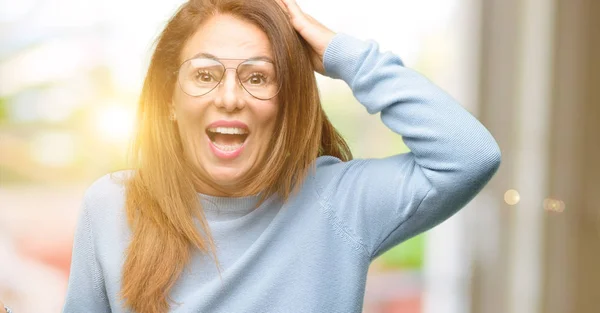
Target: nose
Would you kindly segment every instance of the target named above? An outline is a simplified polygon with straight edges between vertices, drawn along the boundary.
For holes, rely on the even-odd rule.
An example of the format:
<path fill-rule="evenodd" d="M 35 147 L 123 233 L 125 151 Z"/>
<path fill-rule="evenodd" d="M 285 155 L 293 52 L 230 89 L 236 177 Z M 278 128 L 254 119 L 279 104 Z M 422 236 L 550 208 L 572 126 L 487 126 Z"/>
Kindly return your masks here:
<path fill-rule="evenodd" d="M 235 69 L 226 69 L 224 75 L 224 76 L 219 84 L 216 88 L 216 95 L 214 101 L 214 105 L 225 110 L 228 112 L 232 112 L 236 110 L 241 110 L 245 105 L 245 101 L 242 92 L 243 92 L 241 84 L 237 78 Z M 227 70 L 233 70 L 234 73 L 228 74 Z"/>

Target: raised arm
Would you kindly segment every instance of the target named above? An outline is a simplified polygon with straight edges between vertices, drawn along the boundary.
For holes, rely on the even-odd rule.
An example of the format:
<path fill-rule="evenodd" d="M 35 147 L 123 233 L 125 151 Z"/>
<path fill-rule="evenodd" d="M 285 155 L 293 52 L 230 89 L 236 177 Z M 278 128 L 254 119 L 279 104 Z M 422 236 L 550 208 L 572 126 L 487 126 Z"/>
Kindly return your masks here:
<path fill-rule="evenodd" d="M 486 184 L 500 165 L 500 150 L 494 139 L 484 126 L 445 92 L 420 74 L 403 66 L 401 59 L 392 53 L 381 53 L 376 42 L 359 40 L 345 34 L 337 34 L 330 43 L 324 55 L 324 64 L 327 75 L 344 80 L 351 88 L 355 97 L 371 114 L 380 113 L 382 121 L 393 131 L 401 135 L 412 152 L 383 159 L 357 160 L 345 163 L 333 158 L 324 158 L 318 161 L 320 191 L 330 209 L 347 231 L 364 249 L 373 258 L 395 245 L 442 222 L 468 203 Z"/>

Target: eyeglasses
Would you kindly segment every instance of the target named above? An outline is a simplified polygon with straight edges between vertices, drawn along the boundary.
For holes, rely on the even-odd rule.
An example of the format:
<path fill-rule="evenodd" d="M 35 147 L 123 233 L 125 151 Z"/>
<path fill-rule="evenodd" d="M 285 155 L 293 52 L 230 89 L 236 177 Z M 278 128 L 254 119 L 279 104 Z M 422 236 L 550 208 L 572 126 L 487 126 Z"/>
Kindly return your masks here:
<path fill-rule="evenodd" d="M 181 89 L 187 94 L 194 97 L 204 96 L 213 90 L 221 83 L 227 69 L 235 69 L 238 82 L 252 96 L 260 100 L 268 100 L 276 96 L 281 88 L 281 84 L 277 76 L 275 66 L 272 62 L 263 60 L 257 60 L 219 59 L 222 60 L 234 60 L 243 61 L 235 68 L 228 68 L 217 59 L 202 57 L 190 59 L 182 63 L 178 72 L 178 82 Z"/>

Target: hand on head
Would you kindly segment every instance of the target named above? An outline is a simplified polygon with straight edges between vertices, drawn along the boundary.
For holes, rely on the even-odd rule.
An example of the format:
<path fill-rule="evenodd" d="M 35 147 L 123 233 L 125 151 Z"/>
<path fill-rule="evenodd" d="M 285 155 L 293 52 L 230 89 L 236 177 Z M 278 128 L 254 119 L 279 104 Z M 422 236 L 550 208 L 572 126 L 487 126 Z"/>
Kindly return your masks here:
<path fill-rule="evenodd" d="M 310 45 L 312 49 L 311 58 L 315 71 L 316 71 L 324 76 L 323 56 L 328 44 L 335 35 L 335 33 L 309 15 L 302 11 L 295 0 L 276 0 L 289 17 L 291 23 L 295 29 Z"/>

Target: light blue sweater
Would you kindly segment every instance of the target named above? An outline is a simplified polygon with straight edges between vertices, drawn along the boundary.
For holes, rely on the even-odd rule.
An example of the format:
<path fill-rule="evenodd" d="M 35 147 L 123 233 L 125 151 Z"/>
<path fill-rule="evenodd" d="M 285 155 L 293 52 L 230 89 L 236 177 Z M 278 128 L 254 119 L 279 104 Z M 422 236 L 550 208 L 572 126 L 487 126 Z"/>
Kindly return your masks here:
<path fill-rule="evenodd" d="M 376 42 L 359 40 L 344 34 L 336 34 L 323 56 L 325 68 L 329 76 L 343 79 L 351 88 L 356 98 L 372 115 L 381 111 L 382 122 L 401 136 L 412 152 L 381 159 L 359 159 L 347 162 L 326 156 L 315 159 L 315 167 L 303 183 L 300 192 L 284 203 L 275 195 L 253 211 L 256 197 L 222 198 L 200 195 L 217 247 L 223 270 L 221 281 L 211 258 L 197 253 L 171 292 L 171 296 L 178 304 L 172 305 L 171 312 L 311 312 L 346 313 L 362 311 L 367 271 L 372 260 L 394 246 L 442 222 L 468 203 L 493 176 L 500 164 L 500 149 L 486 128 L 445 92 L 416 72 L 404 67 L 400 58 L 391 53 L 381 53 Z M 126 312 L 117 296 L 120 289 L 121 269 L 130 234 L 124 212 L 124 187 L 108 175 L 95 182 L 87 191 L 75 238 L 69 283 L 64 313 Z"/>

